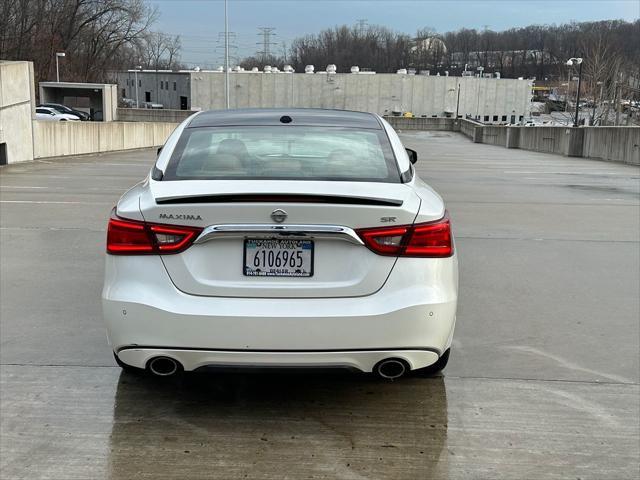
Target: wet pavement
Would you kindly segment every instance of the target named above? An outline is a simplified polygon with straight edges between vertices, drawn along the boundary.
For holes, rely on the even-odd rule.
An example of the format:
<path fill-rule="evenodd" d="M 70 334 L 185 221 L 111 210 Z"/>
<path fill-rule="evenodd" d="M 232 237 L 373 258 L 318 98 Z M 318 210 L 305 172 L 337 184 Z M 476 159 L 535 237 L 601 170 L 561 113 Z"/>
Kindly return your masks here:
<path fill-rule="evenodd" d="M 409 479 L 638 478 L 640 451 L 640 257 L 640 171 L 637 167 L 472 144 L 464 137 L 444 132 L 403 134 L 405 145 L 419 150 L 419 174 L 444 196 L 454 222 L 461 272 L 459 317 L 450 364 L 442 377 L 382 382 L 363 375 L 309 372 L 256 374 L 244 373 L 202 374 L 166 382 L 121 372 L 112 359 L 101 324 L 99 299 L 103 267 L 104 229 L 110 208 L 121 193 L 147 172 L 155 154 L 150 150 L 52 160 L 0 168 L 0 418 L 0 479 L 254 478 Z"/>

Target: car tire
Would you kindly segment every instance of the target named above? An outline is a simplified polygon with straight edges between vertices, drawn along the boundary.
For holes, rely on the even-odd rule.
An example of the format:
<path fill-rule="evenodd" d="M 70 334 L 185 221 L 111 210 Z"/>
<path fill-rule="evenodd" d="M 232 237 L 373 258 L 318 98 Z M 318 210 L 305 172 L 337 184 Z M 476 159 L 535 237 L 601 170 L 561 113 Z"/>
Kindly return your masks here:
<path fill-rule="evenodd" d="M 424 377 L 429 377 L 433 376 L 443 370 L 446 366 L 449 360 L 450 354 L 450 348 L 445 351 L 435 363 L 426 367 L 414 370 L 412 373 L 417 376 Z"/>
<path fill-rule="evenodd" d="M 144 372 L 144 369 L 143 369 L 129 365 L 121 361 L 115 352 L 113 352 L 114 358 L 119 367 L 124 371 L 128 373 L 140 373 Z"/>

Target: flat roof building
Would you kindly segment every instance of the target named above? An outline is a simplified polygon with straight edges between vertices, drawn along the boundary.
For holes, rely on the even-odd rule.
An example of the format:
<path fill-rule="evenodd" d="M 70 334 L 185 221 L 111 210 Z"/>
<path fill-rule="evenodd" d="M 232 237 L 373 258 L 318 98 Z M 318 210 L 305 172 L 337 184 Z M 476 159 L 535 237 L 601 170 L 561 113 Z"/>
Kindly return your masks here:
<path fill-rule="evenodd" d="M 487 123 L 515 123 L 530 115 L 531 109 L 532 84 L 531 80 L 495 78 L 439 76 L 405 74 L 317 73 L 273 73 L 244 71 L 230 73 L 230 108 L 276 108 L 280 107 L 327 108 L 372 112 L 382 115 L 409 112 L 416 116 L 472 118 Z M 191 110 L 225 109 L 225 74 L 219 71 L 142 71 L 117 72 L 112 74 L 118 85 L 119 104 L 123 106 Z"/>

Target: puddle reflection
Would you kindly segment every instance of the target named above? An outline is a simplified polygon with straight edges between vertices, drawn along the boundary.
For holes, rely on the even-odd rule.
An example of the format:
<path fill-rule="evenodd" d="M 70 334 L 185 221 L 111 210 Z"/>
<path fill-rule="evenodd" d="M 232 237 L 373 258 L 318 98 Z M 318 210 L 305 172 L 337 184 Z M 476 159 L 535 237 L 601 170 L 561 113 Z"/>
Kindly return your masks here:
<path fill-rule="evenodd" d="M 167 382 L 148 377 L 122 373 L 117 386 L 112 433 L 110 439 L 109 471 L 112 479 L 149 478 L 157 479 L 172 478 L 362 478 L 447 478 L 447 405 L 444 379 L 440 377 L 427 379 L 411 378 L 389 383 L 358 374 L 296 372 L 292 373 L 262 373 L 190 374 L 181 379 Z"/>

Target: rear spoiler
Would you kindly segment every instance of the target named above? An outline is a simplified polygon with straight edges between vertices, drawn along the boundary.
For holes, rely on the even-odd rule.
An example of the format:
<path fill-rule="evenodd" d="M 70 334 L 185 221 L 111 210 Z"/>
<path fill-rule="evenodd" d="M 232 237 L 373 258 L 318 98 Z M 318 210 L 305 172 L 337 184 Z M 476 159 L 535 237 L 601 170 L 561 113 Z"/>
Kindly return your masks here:
<path fill-rule="evenodd" d="M 332 204 L 365 205 L 388 206 L 402 206 L 403 200 L 368 197 L 303 194 L 223 194 L 215 195 L 208 194 L 206 195 L 200 195 L 156 198 L 156 203 L 160 205 L 179 204 L 244 203 L 309 203 Z"/>

